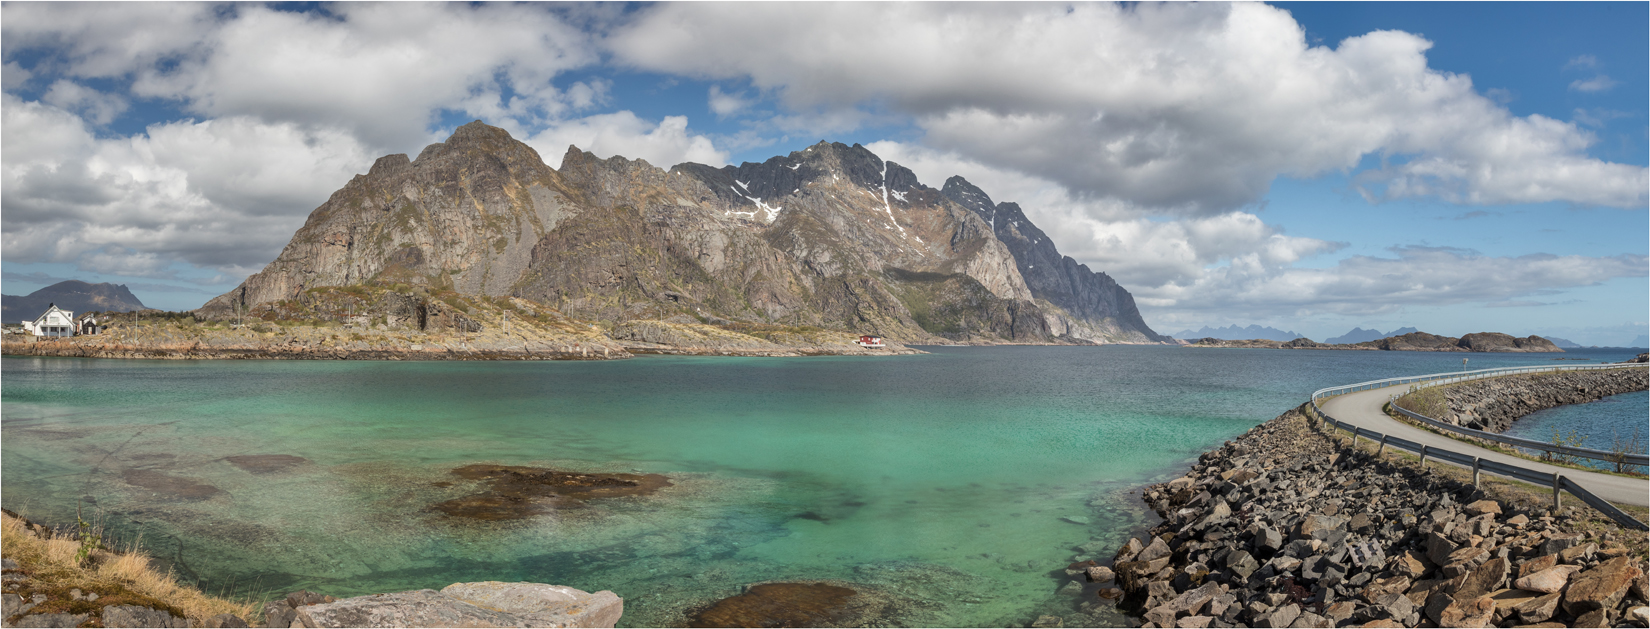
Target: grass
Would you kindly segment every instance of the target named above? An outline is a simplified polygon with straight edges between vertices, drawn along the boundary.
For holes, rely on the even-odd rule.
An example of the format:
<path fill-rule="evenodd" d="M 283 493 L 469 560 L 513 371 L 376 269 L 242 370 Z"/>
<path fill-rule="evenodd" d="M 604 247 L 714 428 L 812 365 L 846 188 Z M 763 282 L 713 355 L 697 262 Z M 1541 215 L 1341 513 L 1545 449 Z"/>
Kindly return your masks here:
<path fill-rule="evenodd" d="M 254 620 L 259 604 L 210 596 L 154 568 L 147 557 L 132 548 L 121 550 L 92 550 L 83 562 L 76 557 L 82 554 L 82 541 L 68 536 L 55 536 L 45 529 L 30 529 L 22 518 L 0 513 L 0 555 L 17 562 L 30 579 L 4 591 L 21 596 L 26 602 L 35 594 L 47 595 L 47 601 L 30 610 L 28 614 L 59 613 L 99 615 L 103 607 L 114 605 L 136 605 L 161 610 L 190 619 L 193 626 L 202 626 L 202 621 L 220 614 L 232 614 L 248 621 Z M 95 601 L 77 600 L 70 594 L 75 590 L 99 595 Z"/>
<path fill-rule="evenodd" d="M 1643 532 L 1624 528 L 1602 513 L 1590 507 L 1576 497 L 1565 492 L 1560 501 L 1563 509 L 1573 509 L 1571 527 L 1591 539 L 1602 540 L 1607 536 L 1622 541 L 1635 556 L 1643 557 L 1650 553 L 1650 538 Z M 1553 492 L 1551 488 L 1483 473 L 1480 477 L 1478 486 L 1485 494 L 1507 506 L 1534 511 L 1549 510 L 1552 505 Z M 1416 468 L 1424 468 L 1425 472 L 1471 485 L 1472 470 L 1434 459 L 1422 466 L 1418 456 L 1397 448 L 1386 448 L 1378 458 L 1388 463 Z M 1638 506 L 1612 502 L 1612 504 L 1641 522 L 1650 521 L 1650 507 Z M 1352 432 L 1344 429 L 1333 429 L 1329 435 L 1344 448 L 1351 446 Z M 1357 449 L 1373 456 L 1378 449 L 1378 443 L 1364 438 L 1358 440 Z M 1309 419 L 1322 430 L 1329 425 Z"/>

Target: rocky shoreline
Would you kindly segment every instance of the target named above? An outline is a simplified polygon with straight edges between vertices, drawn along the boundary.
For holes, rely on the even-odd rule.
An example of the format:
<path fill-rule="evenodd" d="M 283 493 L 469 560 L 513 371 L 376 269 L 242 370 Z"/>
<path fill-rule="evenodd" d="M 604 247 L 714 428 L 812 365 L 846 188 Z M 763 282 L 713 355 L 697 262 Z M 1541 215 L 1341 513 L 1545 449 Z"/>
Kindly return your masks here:
<path fill-rule="evenodd" d="M 1573 507 L 1554 513 L 1533 501 L 1487 495 L 1485 490 L 1404 462 L 1391 453 L 1381 456 L 1350 448 L 1322 433 L 1296 409 L 1257 427 L 1200 458 L 1187 476 L 1146 488 L 1142 497 L 1165 520 L 1142 539 L 1132 539 L 1115 554 L 1112 564 L 1088 567 L 1089 579 L 1117 584 L 1099 591 L 1150 627 L 1302 627 L 1647 626 L 1646 539 L 1642 532 L 1597 527 Z"/>
<path fill-rule="evenodd" d="M 1459 383 L 1431 388 L 1441 392 L 1447 410 L 1441 413 L 1429 408 L 1425 410 L 1416 393 L 1397 400 L 1400 406 L 1450 424 L 1473 429 L 1499 433 L 1508 429 L 1516 419 L 1537 411 L 1564 405 L 1591 402 L 1610 396 L 1650 389 L 1650 370 L 1634 368 L 1593 371 L 1576 371 L 1507 376 Z"/>

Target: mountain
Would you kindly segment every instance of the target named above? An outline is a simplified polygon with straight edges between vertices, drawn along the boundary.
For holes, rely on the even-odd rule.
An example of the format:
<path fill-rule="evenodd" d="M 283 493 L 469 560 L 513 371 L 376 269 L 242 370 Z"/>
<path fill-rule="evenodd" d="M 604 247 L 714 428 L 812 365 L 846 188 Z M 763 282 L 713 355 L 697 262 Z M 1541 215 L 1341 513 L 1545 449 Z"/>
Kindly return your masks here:
<path fill-rule="evenodd" d="M 1285 342 L 1304 337 L 1296 332 L 1279 330 L 1275 328 L 1251 325 L 1239 329 L 1235 324 L 1222 328 L 1212 328 L 1205 326 L 1199 331 L 1184 330 L 1174 335 L 1175 338 L 1188 339 L 1211 338 L 1230 340 L 1264 339 Z"/>
<path fill-rule="evenodd" d="M 27 320 L 32 321 L 54 304 L 61 308 L 78 314 L 89 311 L 124 312 L 147 308 L 125 286 L 108 283 L 93 284 L 75 280 L 69 280 L 42 288 L 25 296 L 0 295 L 0 319 L 7 323 L 15 323 Z"/>
<path fill-rule="evenodd" d="M 1650 347 L 1650 335 L 1639 335 L 1631 341 L 1626 347 L 1635 348 L 1643 348 Z"/>
<path fill-rule="evenodd" d="M 1326 344 L 1351 344 L 1379 340 L 1384 338 L 1400 336 L 1407 334 L 1418 332 L 1418 329 L 1411 327 L 1400 328 L 1393 331 L 1384 333 L 1373 329 L 1366 330 L 1356 326 L 1354 329 L 1343 335 L 1325 340 Z"/>
<path fill-rule="evenodd" d="M 1563 338 L 1552 336 L 1545 336 L 1545 338 L 1556 346 L 1564 349 L 1579 348 L 1583 347 L 1578 344 Z"/>
<path fill-rule="evenodd" d="M 667 170 L 617 156 L 604 160 L 571 146 L 558 171 L 502 130 L 474 121 L 410 160 L 404 154 L 383 157 L 318 207 L 271 264 L 196 312 L 209 317 L 315 310 L 314 288 L 357 286 L 395 293 L 431 307 L 465 308 L 462 301 L 512 296 L 545 304 L 568 316 L 606 323 L 653 320 L 738 330 L 755 326 L 809 327 L 878 334 L 896 341 L 1065 342 L 1163 342 L 1144 322 L 1128 293 L 1105 276 L 1056 257 L 1066 285 L 1034 273 L 1035 289 L 1021 271 L 1042 262 L 1020 261 L 1016 255 L 1057 255 L 1038 231 L 1029 246 L 999 238 L 999 230 L 976 210 L 920 183 L 911 171 L 858 145 L 823 142 L 764 162 L 718 168 L 686 162 Z"/>

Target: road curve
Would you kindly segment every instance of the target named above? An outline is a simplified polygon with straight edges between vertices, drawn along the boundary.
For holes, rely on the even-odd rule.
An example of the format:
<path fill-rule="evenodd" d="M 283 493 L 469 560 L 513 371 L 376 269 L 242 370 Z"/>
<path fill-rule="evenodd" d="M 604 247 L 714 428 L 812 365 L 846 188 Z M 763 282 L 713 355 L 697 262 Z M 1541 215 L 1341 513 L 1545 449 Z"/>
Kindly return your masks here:
<path fill-rule="evenodd" d="M 1382 409 L 1392 396 L 1407 393 L 1411 385 L 1403 384 L 1389 387 L 1360 391 L 1320 400 L 1319 407 L 1327 414 L 1340 421 L 1425 445 L 1548 473 L 1558 472 L 1601 498 L 1618 503 L 1643 506 L 1650 505 L 1650 480 L 1630 478 L 1560 467 L 1492 451 L 1428 431 L 1394 419 L 1384 413 Z"/>

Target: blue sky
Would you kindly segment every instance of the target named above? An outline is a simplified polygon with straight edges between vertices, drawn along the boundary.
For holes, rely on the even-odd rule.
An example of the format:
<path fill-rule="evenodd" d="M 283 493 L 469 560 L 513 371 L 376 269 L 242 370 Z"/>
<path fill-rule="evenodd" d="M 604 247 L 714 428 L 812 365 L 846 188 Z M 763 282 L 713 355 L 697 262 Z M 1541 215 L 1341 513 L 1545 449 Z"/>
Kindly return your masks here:
<path fill-rule="evenodd" d="M 62 279 L 123 282 L 150 306 L 187 310 L 228 289 L 272 259 L 311 210 L 381 154 L 416 152 L 474 118 L 506 128 L 556 167 L 568 145 L 654 163 L 759 161 L 825 140 L 861 144 L 912 169 L 930 186 L 960 173 L 1000 201 L 1018 201 L 1066 254 L 1112 276 L 1134 293 L 1149 324 L 1165 333 L 1208 325 L 1270 325 L 1322 339 L 1358 326 L 1386 330 L 1407 326 L 1450 335 L 1487 330 L 1559 336 L 1585 344 L 1621 344 L 1645 333 L 1650 314 L 1647 208 L 1647 3 L 1041 4 L 277 5 L 10 3 L 3 7 L 3 284 L 6 294 L 23 294 Z"/>

